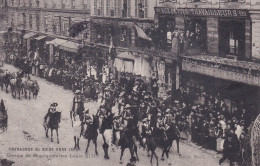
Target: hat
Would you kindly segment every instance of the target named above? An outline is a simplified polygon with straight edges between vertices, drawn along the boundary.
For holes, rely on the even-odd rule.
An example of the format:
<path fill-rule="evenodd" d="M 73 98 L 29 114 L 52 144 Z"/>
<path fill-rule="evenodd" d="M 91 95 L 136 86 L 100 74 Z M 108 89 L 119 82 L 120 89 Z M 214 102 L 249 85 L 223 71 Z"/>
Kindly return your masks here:
<path fill-rule="evenodd" d="M 130 108 L 132 107 L 128 104 L 126 104 L 125 108 Z"/>
<path fill-rule="evenodd" d="M 143 122 L 147 122 L 148 120 L 149 119 L 145 118 L 141 121 Z"/>
<path fill-rule="evenodd" d="M 177 100 L 175 100 L 174 103 L 177 104 L 180 102 Z"/>
<path fill-rule="evenodd" d="M 78 94 L 82 92 L 80 90 L 76 90 L 75 93 L 76 94 Z"/>
<path fill-rule="evenodd" d="M 170 109 L 166 109 L 166 113 L 169 113 L 170 111 Z"/>
<path fill-rule="evenodd" d="M 56 107 L 59 105 L 56 103 L 52 103 L 51 106 Z"/>

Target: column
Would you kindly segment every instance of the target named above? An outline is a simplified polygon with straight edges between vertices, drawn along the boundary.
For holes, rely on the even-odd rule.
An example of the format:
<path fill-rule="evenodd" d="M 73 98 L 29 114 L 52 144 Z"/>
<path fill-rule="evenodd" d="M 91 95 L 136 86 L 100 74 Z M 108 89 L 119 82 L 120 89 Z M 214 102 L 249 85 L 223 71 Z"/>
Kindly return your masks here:
<path fill-rule="evenodd" d="M 252 24 L 252 58 L 254 59 L 258 59 L 259 61 L 260 57 L 260 11 L 256 11 L 258 12 L 250 13 L 250 16 Z"/>

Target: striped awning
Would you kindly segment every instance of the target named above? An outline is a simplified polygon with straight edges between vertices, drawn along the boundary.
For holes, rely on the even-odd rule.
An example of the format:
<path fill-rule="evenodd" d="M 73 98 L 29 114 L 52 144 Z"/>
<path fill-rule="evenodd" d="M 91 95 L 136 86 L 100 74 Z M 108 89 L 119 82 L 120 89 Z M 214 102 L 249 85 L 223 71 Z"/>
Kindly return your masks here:
<path fill-rule="evenodd" d="M 40 37 L 36 37 L 35 40 L 41 40 L 47 37 L 48 36 L 38 36 Z"/>
<path fill-rule="evenodd" d="M 80 44 L 74 42 L 68 41 L 59 45 L 61 46 L 59 48 L 66 51 L 70 52 L 77 53 L 78 49 L 78 48 Z"/>
<path fill-rule="evenodd" d="M 37 33 L 31 32 L 26 34 L 22 37 L 25 39 L 31 38 L 32 37 L 36 35 L 37 35 Z"/>
<path fill-rule="evenodd" d="M 50 41 L 46 41 L 46 44 L 53 44 L 54 46 L 58 46 L 62 44 L 62 43 L 69 42 L 66 40 L 55 38 L 55 39 Z"/>

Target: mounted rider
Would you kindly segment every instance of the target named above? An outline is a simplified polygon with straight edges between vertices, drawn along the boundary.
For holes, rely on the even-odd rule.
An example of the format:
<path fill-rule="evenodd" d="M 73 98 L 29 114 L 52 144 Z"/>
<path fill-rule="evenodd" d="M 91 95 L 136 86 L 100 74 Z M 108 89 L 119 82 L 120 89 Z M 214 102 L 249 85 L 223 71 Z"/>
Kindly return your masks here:
<path fill-rule="evenodd" d="M 175 118 L 172 114 L 170 109 L 168 108 L 166 111 L 165 117 L 164 120 L 164 124 L 169 125 L 167 126 L 171 126 L 173 121 Z"/>
<path fill-rule="evenodd" d="M 122 118 L 121 116 L 117 116 L 113 121 L 113 129 L 115 137 L 115 143 L 117 147 L 118 147 L 120 140 L 120 133 L 124 128 L 124 124 L 123 126 L 122 121 L 121 117 Z"/>
<path fill-rule="evenodd" d="M 88 109 L 84 111 L 83 112 L 83 116 L 82 131 L 83 132 L 82 135 L 85 136 L 86 136 L 86 132 L 87 132 L 90 125 L 93 124 L 93 120 L 89 112 L 89 109 Z M 84 124 L 87 126 L 85 131 L 84 127 Z"/>
<path fill-rule="evenodd" d="M 44 123 L 47 123 L 47 118 L 50 118 L 54 116 L 50 116 L 53 114 L 57 112 L 58 112 L 56 108 L 58 105 L 57 103 L 53 103 L 49 106 L 51 107 L 49 108 L 47 113 L 44 118 Z"/>
<path fill-rule="evenodd" d="M 81 102 L 81 97 L 80 92 L 81 94 L 80 90 L 76 90 L 75 93 L 75 97 L 74 95 L 73 101 L 72 112 L 77 113 L 79 106 L 80 100 Z"/>
<path fill-rule="evenodd" d="M 158 139 L 161 140 L 165 141 L 166 139 L 167 141 L 167 137 L 165 131 L 169 128 L 167 127 L 169 126 L 165 127 L 164 120 L 161 114 L 162 113 L 158 113 L 157 115 L 158 119 L 157 117 L 156 130 L 158 131 L 156 131 L 157 133 L 156 134 L 158 135 Z"/>

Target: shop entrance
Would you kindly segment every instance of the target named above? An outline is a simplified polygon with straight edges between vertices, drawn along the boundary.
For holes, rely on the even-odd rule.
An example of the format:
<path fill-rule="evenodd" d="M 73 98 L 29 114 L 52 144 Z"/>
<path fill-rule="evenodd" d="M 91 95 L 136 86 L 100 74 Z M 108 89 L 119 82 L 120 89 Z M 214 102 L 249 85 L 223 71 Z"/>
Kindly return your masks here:
<path fill-rule="evenodd" d="M 231 57 L 239 59 L 244 59 L 245 57 L 245 20 L 235 20 L 225 19 L 221 19 L 219 22 L 219 51 L 222 57 Z"/>

